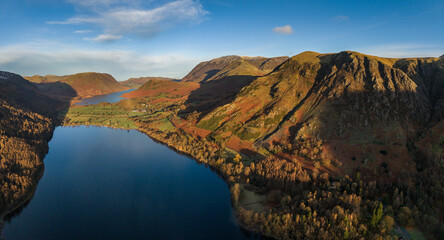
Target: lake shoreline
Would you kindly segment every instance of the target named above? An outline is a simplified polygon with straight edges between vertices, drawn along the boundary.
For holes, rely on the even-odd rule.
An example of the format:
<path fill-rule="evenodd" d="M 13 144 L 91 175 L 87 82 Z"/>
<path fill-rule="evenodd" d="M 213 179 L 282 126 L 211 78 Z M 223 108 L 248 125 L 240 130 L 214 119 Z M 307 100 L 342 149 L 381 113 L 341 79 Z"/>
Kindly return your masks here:
<path fill-rule="evenodd" d="M 150 133 L 142 130 L 143 129 L 127 128 L 119 127 L 121 128 L 97 125 L 71 125 L 61 124 L 56 127 L 68 128 L 87 127 L 100 128 L 104 127 L 108 129 L 125 130 L 137 130 L 140 134 L 149 138 L 153 142 L 168 147 L 168 149 L 173 150 L 175 154 L 179 154 L 188 158 L 195 165 L 197 162 L 197 165 L 203 165 L 211 170 L 215 174 L 216 174 L 215 178 L 218 179 L 223 180 L 224 190 L 230 190 L 226 188 L 230 185 L 227 180 L 217 169 L 202 162 L 197 159 L 187 152 L 183 151 L 176 147 L 167 143 L 160 138 L 156 137 L 155 134 L 148 134 Z M 258 235 L 254 232 L 250 231 L 250 230 L 239 223 L 239 219 L 237 215 L 238 211 L 232 203 L 229 206 L 229 215 L 231 215 L 230 220 L 231 224 L 243 234 L 240 235 L 248 236 L 248 240 L 249 239 Z M 14 208 L 7 212 L 7 215 L 23 206 L 29 207 L 26 203 L 36 194 L 35 188 L 34 191 L 28 195 L 26 199 L 17 204 Z M 4 234 L 8 234 L 8 225 L 11 223 L 8 223 L 7 219 L 4 219 L 3 226 Z M 40 174 L 39 179 L 41 179 L 45 170 L 43 169 Z M 227 193 L 229 198 L 231 199 L 231 192 L 229 191 Z M 202 220 L 206 221 L 207 217 Z M 209 171 L 204 169 L 201 171 Z M 38 206 L 34 204 L 30 206 Z M 36 184 L 36 190 L 38 185 Z M 42 189 L 46 189 L 43 186 Z M 217 190 L 219 192 L 221 191 Z"/>
<path fill-rule="evenodd" d="M 235 203 L 233 200 L 233 194 L 230 189 L 235 183 L 230 183 L 229 179 L 224 175 L 222 171 L 213 166 L 212 166 L 205 162 L 200 160 L 190 152 L 188 152 L 168 142 L 167 139 L 162 138 L 159 134 L 157 134 L 153 131 L 141 128 L 134 128 L 116 127 L 103 125 L 99 125 L 95 124 L 91 125 L 79 124 L 81 125 L 71 124 L 62 124 L 61 127 L 78 127 L 82 126 L 103 127 L 112 129 L 123 130 L 135 130 L 147 136 L 155 142 L 166 146 L 170 149 L 177 153 L 188 157 L 197 163 L 204 166 L 212 171 L 218 175 L 226 184 L 230 191 L 231 206 L 232 208 L 234 220 L 241 229 L 250 235 L 255 236 L 260 236 L 261 239 L 275 239 L 271 237 L 263 235 L 257 228 L 259 226 L 249 226 L 243 223 L 240 218 L 240 213 L 242 207 L 240 203 Z"/>

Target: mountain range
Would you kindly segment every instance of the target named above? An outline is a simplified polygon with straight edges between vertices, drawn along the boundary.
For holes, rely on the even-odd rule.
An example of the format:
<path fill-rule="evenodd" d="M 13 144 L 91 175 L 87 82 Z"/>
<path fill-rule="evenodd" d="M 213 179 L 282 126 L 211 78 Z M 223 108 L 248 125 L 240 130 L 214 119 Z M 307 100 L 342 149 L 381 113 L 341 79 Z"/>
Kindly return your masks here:
<path fill-rule="evenodd" d="M 85 73 L 58 77 L 52 75 L 27 77 L 32 83 L 15 74 L 0 72 L 0 99 L 3 104 L 0 108 L 1 119 L 0 134 L 1 180 L 17 187 L 2 189 L 0 212 L 20 200 L 26 199 L 26 193 L 34 187 L 47 145 L 55 125 L 61 120 L 71 98 L 88 96 L 120 91 L 140 85 L 136 90 L 122 95 L 127 99 L 108 107 L 120 110 L 100 114 L 101 119 L 116 112 L 133 112 L 134 116 L 126 115 L 140 130 L 216 169 L 229 183 L 234 203 L 242 223 L 250 229 L 276 238 L 316 236 L 316 232 L 337 236 L 368 236 L 367 230 L 385 237 L 394 217 L 401 225 L 409 225 L 414 217 L 417 224 L 435 236 L 443 233 L 440 216 L 443 216 L 442 197 L 444 142 L 444 58 L 385 58 L 347 51 L 325 54 L 314 52 L 304 52 L 295 56 L 270 58 L 260 57 L 227 56 L 200 63 L 180 81 L 163 78 L 148 78 L 130 79 L 122 83 L 117 82 L 111 75 L 99 73 Z M 238 199 L 242 192 L 263 194 L 270 198 L 264 206 L 271 212 L 259 214 Z M 10 149 L 25 149 L 24 156 Z M 93 121 L 94 111 L 87 117 Z M 30 162 L 21 162 L 28 157 Z M 21 182 L 27 182 L 23 188 Z M 378 217 L 376 211 L 382 211 Z"/>

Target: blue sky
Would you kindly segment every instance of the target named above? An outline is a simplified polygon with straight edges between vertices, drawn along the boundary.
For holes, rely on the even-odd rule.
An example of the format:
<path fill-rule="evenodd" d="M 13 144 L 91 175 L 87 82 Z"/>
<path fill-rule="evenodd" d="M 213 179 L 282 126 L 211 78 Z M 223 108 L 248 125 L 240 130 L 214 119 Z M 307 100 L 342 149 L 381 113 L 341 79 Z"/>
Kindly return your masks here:
<path fill-rule="evenodd" d="M 110 73 L 120 81 L 130 77 L 151 76 L 184 77 L 198 62 L 226 55 L 263 56 L 292 56 L 304 51 L 315 51 L 325 53 L 352 50 L 374 55 L 389 57 L 408 57 L 439 56 L 444 54 L 444 0 L 414 1 L 347 1 L 245 0 L 229 1 L 213 0 L 0 0 L 0 69 L 24 75 L 68 74 L 90 71 Z"/>

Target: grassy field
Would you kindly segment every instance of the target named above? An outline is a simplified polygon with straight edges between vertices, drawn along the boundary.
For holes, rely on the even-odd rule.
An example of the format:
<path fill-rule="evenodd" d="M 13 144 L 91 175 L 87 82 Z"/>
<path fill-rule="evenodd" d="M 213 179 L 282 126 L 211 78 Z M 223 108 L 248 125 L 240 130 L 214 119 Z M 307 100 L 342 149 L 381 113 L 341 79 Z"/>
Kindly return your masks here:
<path fill-rule="evenodd" d="M 101 104 L 97 105 L 76 106 L 69 109 L 65 117 L 65 125 L 94 125 L 112 127 L 116 128 L 135 129 L 139 128 L 135 124 L 134 120 L 138 119 L 150 123 L 151 128 L 156 128 L 163 132 L 175 129 L 172 123 L 166 118 L 170 114 L 169 112 L 157 111 L 149 113 L 142 111 L 133 110 L 114 104 Z"/>
<path fill-rule="evenodd" d="M 110 106 L 98 105 L 90 106 L 74 107 L 69 109 L 65 117 L 65 123 L 68 125 L 96 125 L 113 127 L 120 128 L 129 128 L 137 129 L 137 127 L 132 120 L 135 117 L 142 115 L 143 113 L 129 111 L 118 106 L 108 105 Z"/>

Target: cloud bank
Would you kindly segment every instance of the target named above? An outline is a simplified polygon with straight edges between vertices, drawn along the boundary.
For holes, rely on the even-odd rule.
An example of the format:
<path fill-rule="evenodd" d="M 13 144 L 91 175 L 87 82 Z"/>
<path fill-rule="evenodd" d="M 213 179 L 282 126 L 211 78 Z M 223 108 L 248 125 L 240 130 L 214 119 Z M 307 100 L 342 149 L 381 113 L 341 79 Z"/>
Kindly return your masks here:
<path fill-rule="evenodd" d="M 187 74 L 194 66 L 203 59 L 200 59 L 173 53 L 158 55 L 145 55 L 134 51 L 118 50 L 99 50 L 81 49 L 70 46 L 60 46 L 55 43 L 28 43 L 0 47 L 0 70 L 13 72 L 24 76 L 35 75 L 45 75 L 49 74 L 60 75 L 64 75 L 82 72 L 102 72 L 109 73 L 114 76 L 117 80 L 125 80 L 131 77 L 152 76 L 162 76 L 176 78 L 180 78 Z M 62 50 L 52 50 L 54 49 L 64 49 Z"/>
<path fill-rule="evenodd" d="M 118 40 L 122 38 L 122 36 L 117 35 L 101 34 L 96 37 L 92 38 L 85 37 L 84 40 L 86 40 L 94 42 L 113 42 Z"/>
<path fill-rule="evenodd" d="M 145 6 L 142 1 L 132 0 L 70 0 L 74 5 L 82 9 L 86 9 L 87 14 L 77 16 L 61 21 L 53 21 L 47 22 L 48 24 L 89 26 L 98 27 L 103 33 L 100 35 L 118 36 L 127 35 L 131 35 L 144 38 L 150 37 L 169 28 L 180 25 L 197 23 L 201 22 L 208 13 L 198 1 L 190 0 L 179 0 L 167 3 L 163 5 L 149 8 Z"/>
<path fill-rule="evenodd" d="M 273 30 L 275 33 L 282 34 L 292 34 L 293 32 L 292 27 L 289 25 L 284 25 L 286 26 L 277 27 L 273 28 Z"/>

